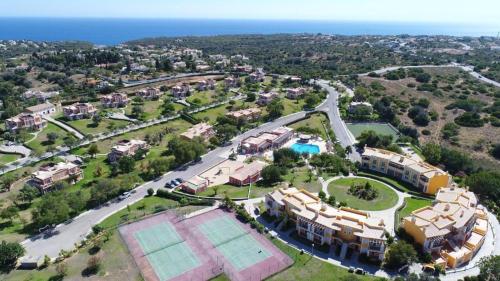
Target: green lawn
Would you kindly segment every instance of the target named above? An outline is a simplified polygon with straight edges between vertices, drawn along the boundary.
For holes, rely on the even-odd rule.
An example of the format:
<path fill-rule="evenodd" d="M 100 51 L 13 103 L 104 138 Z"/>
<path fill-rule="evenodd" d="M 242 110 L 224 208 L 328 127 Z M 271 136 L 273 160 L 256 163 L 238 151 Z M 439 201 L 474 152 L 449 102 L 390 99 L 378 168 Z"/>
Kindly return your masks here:
<path fill-rule="evenodd" d="M 304 99 L 295 100 L 291 100 L 286 98 L 283 98 L 281 99 L 284 106 L 284 109 L 283 116 L 290 115 L 290 114 L 302 111 L 305 104 L 305 103 Z"/>
<path fill-rule="evenodd" d="M 403 192 L 407 192 L 414 191 L 414 189 L 408 184 L 403 182 L 399 182 L 396 180 L 377 172 L 369 171 L 360 171 L 356 174 L 359 176 L 374 178 L 374 179 L 385 182 L 399 190 Z"/>
<path fill-rule="evenodd" d="M 393 190 L 381 183 L 369 179 L 349 178 L 343 178 L 332 182 L 328 187 L 329 194 L 335 196 L 337 202 L 345 201 L 348 207 L 358 209 L 371 211 L 384 210 L 394 206 L 398 200 L 398 196 Z M 378 197 L 372 200 L 368 201 L 349 194 L 348 195 L 348 190 L 351 184 L 364 184 L 368 181 L 379 193 Z"/>
<path fill-rule="evenodd" d="M 56 147 L 64 144 L 64 138 L 68 136 L 74 137 L 72 134 L 55 125 L 49 122 L 47 126 L 40 132 L 38 134 L 36 138 L 26 143 L 26 145 L 31 149 L 42 153 L 46 152 L 48 147 L 51 146 Z M 50 142 L 47 137 L 49 133 L 57 133 L 58 137 L 53 144 Z"/>
<path fill-rule="evenodd" d="M 325 115 L 320 113 L 317 113 L 312 115 L 307 119 L 294 123 L 288 126 L 290 127 L 297 130 L 299 128 L 304 127 L 312 129 L 317 130 L 320 132 L 320 136 L 323 140 L 327 140 L 327 136 L 326 132 L 322 123 L 324 123 L 327 128 L 329 127 L 329 123 L 328 119 Z"/>
<path fill-rule="evenodd" d="M 267 280 L 279 281 L 281 280 L 285 281 L 294 280 L 319 280 L 326 281 L 349 280 L 360 280 L 364 281 L 379 280 L 375 277 L 368 275 L 357 275 L 350 273 L 345 269 L 323 261 L 306 254 L 302 254 L 297 250 L 285 244 L 277 239 L 271 239 L 272 243 L 294 260 L 294 264 L 290 267 L 274 275 Z"/>
<path fill-rule="evenodd" d="M 17 159 L 21 158 L 21 156 L 20 154 L 16 154 L 0 153 L 0 165 L 6 164 L 17 160 Z"/>
<path fill-rule="evenodd" d="M 203 105 L 207 105 L 213 103 L 216 99 L 216 94 L 214 90 L 209 90 L 211 91 L 194 91 L 190 96 L 186 98 L 186 101 L 190 103 L 191 104 L 196 104 L 201 106 Z"/>
<path fill-rule="evenodd" d="M 355 138 L 359 137 L 362 133 L 363 131 L 372 130 L 379 134 L 386 135 L 391 135 L 393 136 L 393 140 L 396 141 L 397 140 L 399 136 L 399 132 L 393 129 L 389 124 L 379 123 L 349 123 L 347 124 L 346 124 L 348 128 L 354 136 Z"/>
<path fill-rule="evenodd" d="M 115 120 L 103 118 L 99 123 L 97 127 L 94 127 L 92 119 L 84 119 L 72 121 L 67 121 L 66 123 L 74 128 L 80 132 L 84 135 L 91 134 L 96 135 L 104 132 L 108 132 L 113 131 L 109 129 L 113 126 L 115 129 L 118 128 L 127 126 L 129 123 L 128 121 L 120 120 Z"/>
<path fill-rule="evenodd" d="M 287 183 L 291 186 L 297 187 L 299 189 L 304 189 L 314 193 L 318 193 L 321 189 L 321 185 L 318 181 L 317 177 L 313 175 L 309 181 L 309 173 L 306 167 L 297 167 L 289 170 L 287 174 L 283 176 L 283 183 L 270 186 L 260 182 L 252 186 L 250 197 L 255 198 L 262 197 L 276 189 L 282 187 Z"/>
<path fill-rule="evenodd" d="M 227 104 L 223 104 L 225 105 L 218 106 L 202 112 L 197 113 L 193 115 L 196 119 L 207 121 L 211 123 L 215 123 L 218 116 L 224 116 L 229 110 L 226 108 L 231 107 Z"/>
<path fill-rule="evenodd" d="M 224 185 L 220 185 L 216 187 L 217 189 L 217 195 L 215 192 L 215 187 L 211 187 L 204 191 L 197 194 L 197 195 L 201 196 L 214 197 L 219 197 L 223 198 L 226 194 L 231 198 L 246 198 L 248 195 L 248 190 L 249 186 L 235 187 L 237 186 L 226 184 Z"/>
<path fill-rule="evenodd" d="M 405 199 L 405 207 L 398 212 L 399 216 L 400 219 L 405 217 L 409 215 L 415 210 L 428 206 L 432 204 L 432 200 L 430 199 L 425 199 L 410 197 L 406 198 Z"/>

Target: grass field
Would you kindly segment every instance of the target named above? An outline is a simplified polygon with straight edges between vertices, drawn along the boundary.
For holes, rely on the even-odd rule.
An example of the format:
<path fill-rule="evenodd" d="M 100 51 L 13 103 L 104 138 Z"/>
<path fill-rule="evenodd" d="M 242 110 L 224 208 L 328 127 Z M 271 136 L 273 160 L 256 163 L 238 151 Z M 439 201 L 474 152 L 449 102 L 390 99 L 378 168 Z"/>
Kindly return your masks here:
<path fill-rule="evenodd" d="M 159 118 L 162 114 L 162 108 L 163 102 L 160 98 L 160 100 L 146 100 L 141 103 L 137 103 L 137 106 L 138 105 L 142 107 L 144 112 L 144 119 L 147 120 L 155 119 Z M 134 101 L 133 103 L 125 108 L 125 113 L 126 115 L 130 115 L 132 114 L 132 110 L 134 106 L 136 103 Z M 180 110 L 184 107 L 183 106 L 179 104 L 173 103 L 175 110 L 176 111 Z"/>
<path fill-rule="evenodd" d="M 221 185 L 214 187 L 210 187 L 206 190 L 197 194 L 197 195 L 201 196 L 214 197 L 219 197 L 223 198 L 226 194 L 231 198 L 246 198 L 248 195 L 248 190 L 249 186 L 236 187 L 236 186 L 225 184 L 226 185 Z M 217 188 L 217 195 L 215 192 L 215 188 Z"/>
<path fill-rule="evenodd" d="M 213 91 L 194 91 L 190 96 L 186 98 L 186 101 L 190 103 L 190 104 L 194 104 L 202 106 L 203 105 L 207 105 L 212 103 L 215 101 L 215 97 L 216 93 L 212 90 Z"/>
<path fill-rule="evenodd" d="M 399 217 L 400 219 L 405 217 L 409 215 L 415 210 L 428 206 L 432 204 L 432 200 L 428 199 L 423 199 L 411 197 L 407 198 L 405 198 L 405 207 L 399 211 Z"/>
<path fill-rule="evenodd" d="M 81 132 L 83 135 L 92 134 L 94 135 L 106 132 L 111 132 L 110 127 L 118 128 L 127 126 L 129 123 L 128 121 L 107 119 L 103 118 L 97 127 L 93 127 L 93 121 L 90 119 L 84 119 L 72 121 L 67 121 L 66 123 Z"/>
<path fill-rule="evenodd" d="M 397 203 L 398 197 L 396 193 L 388 187 L 381 183 L 369 179 L 349 178 L 344 178 L 333 181 L 328 187 L 329 194 L 335 196 L 337 202 L 345 201 L 348 207 L 358 209 L 371 211 L 384 210 L 394 206 Z M 369 184 L 379 192 L 378 197 L 370 201 L 358 198 L 359 197 L 348 194 L 348 190 L 352 184 L 364 184 L 367 182 L 371 183 Z"/>
<path fill-rule="evenodd" d="M 282 98 L 281 100 L 283 104 L 284 107 L 283 116 L 285 116 L 293 113 L 302 111 L 305 104 L 305 100 L 303 99 L 295 100 L 291 100 L 286 98 Z"/>
<path fill-rule="evenodd" d="M 324 123 L 327 127 L 328 129 L 329 123 L 329 122 L 326 116 L 322 114 L 318 113 L 312 115 L 307 119 L 294 123 L 289 126 L 290 127 L 294 129 L 297 129 L 301 127 L 306 127 L 312 129 L 317 130 L 321 132 L 320 136 L 323 140 L 327 140 L 327 137 L 326 132 L 322 123 Z"/>
<path fill-rule="evenodd" d="M 21 158 L 21 156 L 20 154 L 16 154 L 0 153 L 0 165 L 6 164 L 17 160 L 17 159 Z"/>
<path fill-rule="evenodd" d="M 46 152 L 48 147 L 51 146 L 56 147 L 64 144 L 64 138 L 69 135 L 73 137 L 73 135 L 59 127 L 49 122 L 47 126 L 40 132 L 38 134 L 36 138 L 24 144 L 35 151 L 42 152 L 42 153 Z M 55 133 L 59 136 L 52 144 L 47 137 L 49 133 Z"/>
<path fill-rule="evenodd" d="M 393 136 L 393 140 L 396 141 L 399 135 L 399 132 L 393 129 L 390 125 L 382 123 L 348 123 L 350 124 L 346 124 L 348 128 L 351 132 L 356 138 L 360 136 L 361 135 L 363 131 L 372 130 L 379 134 L 387 135 L 391 135 Z"/>
<path fill-rule="evenodd" d="M 349 280 L 363 281 L 380 280 L 375 277 L 368 275 L 357 275 L 350 273 L 345 269 L 326 262 L 324 262 L 307 254 L 302 254 L 297 250 L 285 244 L 277 239 L 273 239 L 272 243 L 294 260 L 294 264 L 289 268 L 274 275 L 267 280 L 279 281 L 298 280 L 322 280 L 326 281 Z"/>

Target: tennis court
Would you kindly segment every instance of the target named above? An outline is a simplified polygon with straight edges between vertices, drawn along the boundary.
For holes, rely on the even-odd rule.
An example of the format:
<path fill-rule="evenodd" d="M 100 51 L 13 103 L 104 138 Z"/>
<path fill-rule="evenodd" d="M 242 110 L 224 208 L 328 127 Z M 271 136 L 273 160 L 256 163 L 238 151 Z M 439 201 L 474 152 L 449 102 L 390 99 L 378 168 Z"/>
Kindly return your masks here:
<path fill-rule="evenodd" d="M 200 265 L 200 262 L 185 242 L 179 235 L 170 223 L 162 223 L 139 231 L 134 234 L 144 253 L 160 280 L 169 280 L 174 277 L 178 276 Z"/>
<path fill-rule="evenodd" d="M 349 130 L 353 135 L 356 139 L 357 138 L 365 131 L 372 130 L 379 134 L 385 135 L 389 135 L 393 136 L 393 140 L 396 141 L 399 136 L 400 133 L 393 127 L 386 123 L 347 123 L 346 125 Z"/>
<path fill-rule="evenodd" d="M 228 217 L 222 217 L 207 222 L 199 226 L 200 229 L 205 236 L 210 240 L 211 244 L 221 252 L 224 256 L 236 269 L 241 270 L 245 269 L 269 258 L 272 255 L 251 236 L 249 232 L 245 230 L 233 220 Z"/>

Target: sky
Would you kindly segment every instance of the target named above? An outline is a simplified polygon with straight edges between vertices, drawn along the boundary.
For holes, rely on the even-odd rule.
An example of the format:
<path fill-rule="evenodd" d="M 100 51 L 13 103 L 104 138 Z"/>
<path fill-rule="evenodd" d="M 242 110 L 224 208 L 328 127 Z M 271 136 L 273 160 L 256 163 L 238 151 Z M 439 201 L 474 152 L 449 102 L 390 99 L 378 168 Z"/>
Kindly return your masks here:
<path fill-rule="evenodd" d="M 498 26 L 500 31 L 500 0 L 352 0 L 0 0 L 0 17 L 82 17 L 115 18 L 191 18 L 214 19 L 279 19 L 357 21 L 408 22 L 463 23 Z"/>

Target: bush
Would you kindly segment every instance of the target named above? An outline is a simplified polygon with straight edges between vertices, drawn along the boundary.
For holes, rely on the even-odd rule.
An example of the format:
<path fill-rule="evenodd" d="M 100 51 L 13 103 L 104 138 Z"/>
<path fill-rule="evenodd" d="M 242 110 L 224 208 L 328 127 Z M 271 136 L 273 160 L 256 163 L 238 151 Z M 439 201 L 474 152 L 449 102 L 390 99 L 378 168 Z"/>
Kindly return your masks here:
<path fill-rule="evenodd" d="M 2 241 L 0 245 L 0 269 L 5 270 L 9 270 L 16 266 L 17 259 L 24 255 L 25 251 L 25 250 L 22 245 L 18 243 Z"/>
<path fill-rule="evenodd" d="M 148 188 L 147 191 L 148 196 L 150 196 L 150 197 L 154 195 L 154 193 L 155 193 L 153 188 Z"/>
<path fill-rule="evenodd" d="M 455 119 L 455 123 L 456 123 L 461 126 L 466 127 L 481 127 L 484 125 L 484 121 L 478 113 L 465 112 L 460 116 L 456 118 Z"/>
<path fill-rule="evenodd" d="M 385 255 L 384 263 L 384 267 L 392 269 L 395 269 L 407 264 L 411 264 L 417 261 L 417 253 L 411 244 L 409 244 L 404 241 L 400 240 L 390 245 L 388 250 Z"/>

